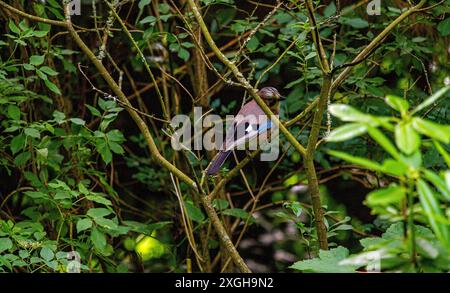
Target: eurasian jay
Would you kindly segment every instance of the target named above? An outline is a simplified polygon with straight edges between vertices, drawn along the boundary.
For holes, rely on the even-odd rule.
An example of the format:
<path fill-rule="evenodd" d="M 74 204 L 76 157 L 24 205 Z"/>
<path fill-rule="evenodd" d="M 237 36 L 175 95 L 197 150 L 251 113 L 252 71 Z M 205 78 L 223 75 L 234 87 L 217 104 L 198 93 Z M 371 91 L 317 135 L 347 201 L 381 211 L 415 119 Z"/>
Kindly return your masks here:
<path fill-rule="evenodd" d="M 232 150 L 245 143 L 267 132 L 272 126 L 271 120 L 264 112 L 256 102 L 255 100 L 251 100 L 242 107 L 233 121 L 232 125 L 227 131 L 225 141 L 217 154 L 210 163 L 206 171 L 209 176 L 219 172 L 220 168 L 228 157 Z M 275 87 L 265 87 L 258 91 L 258 94 L 270 108 L 276 116 L 279 112 L 280 108 L 280 100 L 284 99 Z"/>

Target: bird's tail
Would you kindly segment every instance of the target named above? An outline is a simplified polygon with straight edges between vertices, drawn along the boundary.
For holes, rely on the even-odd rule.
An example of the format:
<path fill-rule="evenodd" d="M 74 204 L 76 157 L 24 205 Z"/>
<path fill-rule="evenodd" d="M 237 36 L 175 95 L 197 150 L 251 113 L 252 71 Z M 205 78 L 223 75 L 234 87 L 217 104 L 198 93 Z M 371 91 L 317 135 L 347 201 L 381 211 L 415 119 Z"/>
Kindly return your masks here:
<path fill-rule="evenodd" d="M 206 172 L 208 175 L 212 175 L 218 173 L 220 169 L 220 168 L 228 157 L 231 152 L 231 150 L 227 151 L 221 151 L 215 156 L 210 164 L 207 169 Z"/>

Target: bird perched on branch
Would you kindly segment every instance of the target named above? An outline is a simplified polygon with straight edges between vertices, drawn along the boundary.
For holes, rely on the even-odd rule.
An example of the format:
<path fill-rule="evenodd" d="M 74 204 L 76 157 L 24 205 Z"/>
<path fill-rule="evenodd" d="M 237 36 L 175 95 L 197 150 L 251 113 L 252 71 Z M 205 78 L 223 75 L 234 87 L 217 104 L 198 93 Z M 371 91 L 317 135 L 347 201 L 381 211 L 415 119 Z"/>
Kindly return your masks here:
<path fill-rule="evenodd" d="M 228 157 L 232 150 L 255 138 L 259 137 L 270 129 L 272 128 L 272 121 L 264 112 L 254 99 L 243 106 L 235 117 L 231 126 L 226 132 L 226 137 L 222 146 L 217 154 L 210 163 L 206 171 L 207 175 L 212 175 L 218 173 L 221 167 Z M 280 106 L 280 101 L 286 98 L 281 96 L 277 89 L 273 87 L 265 87 L 258 91 L 258 94 L 270 108 L 275 115 L 279 114 Z"/>

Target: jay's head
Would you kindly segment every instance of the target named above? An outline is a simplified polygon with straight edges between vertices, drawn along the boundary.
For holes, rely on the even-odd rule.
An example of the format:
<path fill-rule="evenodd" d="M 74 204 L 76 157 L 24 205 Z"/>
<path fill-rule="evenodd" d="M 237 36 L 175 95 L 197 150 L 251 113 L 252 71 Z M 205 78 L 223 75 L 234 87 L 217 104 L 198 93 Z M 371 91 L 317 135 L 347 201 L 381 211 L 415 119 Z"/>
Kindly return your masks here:
<path fill-rule="evenodd" d="M 272 87 L 264 87 L 258 91 L 258 95 L 270 106 L 273 106 L 277 104 L 280 100 L 284 100 L 285 98 L 280 94 L 276 88 Z"/>

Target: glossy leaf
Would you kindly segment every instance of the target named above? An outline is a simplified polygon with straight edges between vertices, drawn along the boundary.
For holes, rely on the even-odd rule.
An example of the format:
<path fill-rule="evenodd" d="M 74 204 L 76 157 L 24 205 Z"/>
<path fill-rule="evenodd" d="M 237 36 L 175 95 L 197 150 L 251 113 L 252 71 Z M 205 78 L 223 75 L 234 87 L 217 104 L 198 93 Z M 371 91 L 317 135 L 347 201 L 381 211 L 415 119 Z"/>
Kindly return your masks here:
<path fill-rule="evenodd" d="M 329 150 L 328 153 L 333 156 L 337 157 L 346 161 L 366 168 L 371 170 L 378 171 L 383 171 L 383 169 L 381 165 L 376 162 L 370 160 L 365 158 L 353 156 L 342 152 Z"/>
<path fill-rule="evenodd" d="M 435 186 L 440 193 L 446 200 L 450 202 L 450 190 L 446 185 L 445 181 L 440 176 L 433 172 L 429 170 L 424 170 L 424 174 L 425 178 Z"/>
<path fill-rule="evenodd" d="M 405 123 L 403 122 L 396 125 L 395 130 L 395 141 L 398 148 L 403 152 L 408 155 L 413 153 L 420 147 L 421 141 L 419 134 L 413 128 L 411 123 Z"/>
<path fill-rule="evenodd" d="M 400 159 L 400 154 L 395 146 L 387 136 L 383 134 L 380 130 L 374 127 L 370 127 L 368 130 L 369 135 L 384 149 L 393 157 L 396 159 Z"/>
<path fill-rule="evenodd" d="M 428 120 L 422 119 L 418 117 L 414 117 L 412 121 L 412 124 L 415 130 L 424 135 L 438 140 L 447 144 L 449 144 L 450 142 L 450 126 L 446 125 L 442 125 Z"/>
<path fill-rule="evenodd" d="M 369 193 L 366 200 L 367 205 L 371 206 L 371 207 L 379 205 L 384 206 L 391 204 L 395 204 L 400 202 L 406 195 L 406 191 L 404 187 L 400 186 L 390 186 L 390 187 L 379 189 Z"/>
<path fill-rule="evenodd" d="M 440 209 L 438 200 L 434 193 L 427 183 L 424 180 L 420 179 L 417 182 L 417 189 L 419 196 L 420 201 L 422 205 L 427 216 L 429 222 L 434 232 L 441 242 L 446 244 L 450 250 L 449 234 L 448 227 L 444 224 L 439 221 L 439 219 L 444 217 L 442 210 Z"/>
<path fill-rule="evenodd" d="M 363 124 L 357 123 L 349 123 L 335 129 L 327 136 L 326 140 L 332 142 L 336 142 L 348 140 L 355 137 L 359 136 L 363 134 L 367 131 L 367 126 Z"/>
<path fill-rule="evenodd" d="M 370 122 L 374 122 L 370 115 L 365 114 L 354 108 L 348 105 L 342 104 L 334 104 L 329 106 L 329 111 L 332 115 L 337 117 L 343 121 L 348 122 L 365 122 L 369 123 Z"/>
<path fill-rule="evenodd" d="M 408 111 L 409 107 L 409 102 L 404 99 L 400 97 L 393 95 L 387 95 L 385 99 L 387 104 L 392 108 L 397 111 L 403 114 L 404 114 Z"/>
<path fill-rule="evenodd" d="M 439 99 L 443 97 L 450 88 L 450 86 L 446 86 L 437 91 L 432 95 L 424 101 L 417 106 L 412 112 L 412 114 L 416 113 L 426 108 L 434 103 Z"/>

